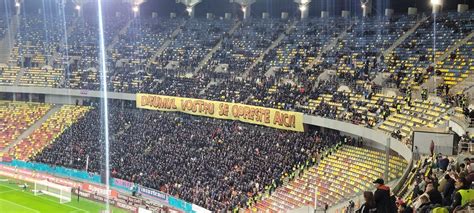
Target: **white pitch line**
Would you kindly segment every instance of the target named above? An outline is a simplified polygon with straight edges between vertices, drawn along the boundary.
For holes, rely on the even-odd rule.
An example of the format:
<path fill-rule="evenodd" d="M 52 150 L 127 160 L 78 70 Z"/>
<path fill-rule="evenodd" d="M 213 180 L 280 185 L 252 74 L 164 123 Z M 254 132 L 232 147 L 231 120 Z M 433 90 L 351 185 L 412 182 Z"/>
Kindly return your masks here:
<path fill-rule="evenodd" d="M 59 203 L 60 204 L 63 205 L 76 209 L 77 212 L 77 210 L 82 211 L 87 213 L 91 213 L 89 211 L 79 208 L 66 204 L 62 203 L 64 204 Z M 56 200 L 54 200 L 44 197 L 38 196 L 38 198 L 50 201 L 56 203 L 58 203 Z"/>
<path fill-rule="evenodd" d="M 30 210 L 37 213 L 39 213 L 41 212 L 34 209 L 32 209 L 28 207 L 21 205 L 15 203 L 7 200 L 3 199 L 0 198 L 0 200 L 11 204 L 17 206 L 21 207 L 22 208 Z"/>
<path fill-rule="evenodd" d="M 75 207 L 67 204 L 61 204 L 60 202 L 59 204 L 63 205 L 76 209 L 76 211 L 79 210 L 87 213 L 91 213 L 89 211 Z M 58 203 L 58 202 L 54 200 L 49 199 L 44 197 L 39 196 L 35 196 L 41 199 L 50 201 L 56 203 Z M 17 191 L 24 192 L 18 189 L 12 188 L 9 186 L 3 186 L 11 189 L 13 190 L 11 191 Z"/>

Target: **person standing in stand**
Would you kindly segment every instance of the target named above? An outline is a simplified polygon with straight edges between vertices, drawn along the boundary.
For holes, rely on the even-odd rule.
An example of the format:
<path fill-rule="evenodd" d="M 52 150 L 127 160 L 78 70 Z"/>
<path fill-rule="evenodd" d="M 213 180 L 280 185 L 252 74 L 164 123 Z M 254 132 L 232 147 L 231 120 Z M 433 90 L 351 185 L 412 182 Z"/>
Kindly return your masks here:
<path fill-rule="evenodd" d="M 376 190 L 374 194 L 374 198 L 376 205 L 377 212 L 384 213 L 391 213 L 396 211 L 396 209 L 391 209 L 390 200 L 390 189 L 388 186 L 384 185 L 384 180 L 382 179 L 378 179 L 373 182 L 376 186 Z"/>

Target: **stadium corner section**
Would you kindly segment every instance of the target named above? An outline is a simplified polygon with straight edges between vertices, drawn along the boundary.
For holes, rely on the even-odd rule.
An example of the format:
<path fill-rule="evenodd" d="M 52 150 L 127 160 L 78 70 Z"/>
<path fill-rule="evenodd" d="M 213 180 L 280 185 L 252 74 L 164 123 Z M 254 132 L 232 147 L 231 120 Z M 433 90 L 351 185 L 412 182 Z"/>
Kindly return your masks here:
<path fill-rule="evenodd" d="M 70 187 L 73 189 L 74 194 L 78 194 L 82 197 L 99 202 L 105 202 L 107 192 L 105 186 L 76 180 L 70 177 L 66 178 L 59 177 L 34 170 L 18 167 L 18 161 L 14 160 L 15 163 L 10 165 L 6 162 L 0 162 L 0 176 L 28 182 L 34 182 L 40 180 L 47 180 L 54 183 Z M 164 207 L 163 203 L 158 203 L 149 197 L 156 193 L 149 191 L 147 192 L 142 189 L 140 192 L 148 193 L 144 197 L 145 199 L 128 195 L 122 191 L 127 191 L 130 189 L 124 190 L 111 189 L 108 193 L 110 198 L 111 198 L 109 203 L 117 207 L 134 213 L 139 211 L 140 208 L 144 209 L 148 209 L 154 212 L 162 212 L 159 210 L 165 210 L 165 212 L 177 213 L 186 212 L 190 212 L 182 209 L 177 209 L 170 207 Z M 118 183 L 118 188 L 122 188 L 133 183 L 121 180 L 116 180 L 115 183 Z M 192 211 L 195 212 L 206 212 L 204 211 Z M 28 164 L 27 162 L 23 162 L 24 164 Z"/>

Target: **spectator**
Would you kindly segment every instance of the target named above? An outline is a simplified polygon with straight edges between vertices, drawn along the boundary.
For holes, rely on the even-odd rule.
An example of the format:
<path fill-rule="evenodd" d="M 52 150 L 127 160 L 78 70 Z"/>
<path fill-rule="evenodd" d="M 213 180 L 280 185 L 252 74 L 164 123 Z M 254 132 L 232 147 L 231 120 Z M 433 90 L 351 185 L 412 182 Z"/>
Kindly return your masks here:
<path fill-rule="evenodd" d="M 455 189 L 455 181 L 453 180 L 449 174 L 446 174 L 443 180 L 446 181 L 442 190 L 443 196 L 443 205 L 446 206 L 450 206 L 452 202 L 452 194 L 454 193 Z M 441 183 L 440 186 L 441 188 Z"/>
<path fill-rule="evenodd" d="M 438 191 L 436 187 L 434 187 L 433 183 L 429 183 L 426 188 L 426 193 L 429 197 L 430 203 L 435 205 L 437 204 L 441 205 L 442 203 L 442 196 L 440 192 Z"/>
<path fill-rule="evenodd" d="M 413 209 L 408 205 L 405 203 L 401 203 L 403 204 L 400 204 L 398 209 L 398 213 L 413 213 Z"/>
<path fill-rule="evenodd" d="M 376 203 L 377 212 L 387 212 L 387 213 L 396 211 L 396 209 L 391 209 L 392 204 L 391 206 L 390 201 L 391 203 L 390 194 L 390 189 L 388 186 L 384 185 L 384 180 L 382 179 L 378 179 L 373 182 L 376 186 L 376 190 L 374 194 L 374 199 Z"/>
<path fill-rule="evenodd" d="M 427 195 L 421 195 L 419 199 L 420 204 L 418 208 L 416 208 L 416 213 L 429 213 L 431 209 L 430 203 L 431 204 L 429 199 Z"/>
<path fill-rule="evenodd" d="M 357 213 L 370 213 L 377 212 L 377 209 L 373 193 L 369 191 L 365 191 L 363 194 L 365 202 L 364 203 L 356 212 Z"/>
<path fill-rule="evenodd" d="M 467 178 L 462 178 L 457 179 L 455 185 L 457 191 L 456 192 L 453 197 L 453 202 L 451 206 L 452 211 L 453 210 L 457 208 L 462 207 L 466 204 L 474 201 L 474 190 L 469 188 L 473 182 L 469 182 L 465 179 Z"/>
<path fill-rule="evenodd" d="M 232 121 L 220 120 L 177 113 L 132 109 L 123 110 L 119 107 L 110 106 L 110 116 L 114 118 L 110 124 L 111 132 L 118 133 L 111 140 L 110 159 L 112 176 L 159 190 L 214 211 L 229 210 L 236 206 L 245 207 L 245 203 L 277 181 L 286 173 L 292 174 L 297 165 L 312 165 L 315 156 L 336 141 L 340 142 L 342 139 L 337 132 L 331 131 L 323 133 L 315 129 L 302 133 L 284 131 Z M 66 130 L 55 143 L 36 156 L 36 161 L 80 169 L 84 169 L 86 164 L 85 155 L 89 155 L 89 172 L 101 172 L 102 146 L 96 142 L 100 140 L 100 112 L 95 108 L 77 123 Z"/>

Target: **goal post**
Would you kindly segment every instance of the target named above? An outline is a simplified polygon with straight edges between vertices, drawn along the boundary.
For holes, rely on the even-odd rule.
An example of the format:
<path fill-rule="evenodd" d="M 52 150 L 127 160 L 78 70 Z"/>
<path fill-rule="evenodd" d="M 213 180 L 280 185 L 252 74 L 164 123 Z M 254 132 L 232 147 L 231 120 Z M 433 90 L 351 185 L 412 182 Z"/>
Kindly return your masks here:
<path fill-rule="evenodd" d="M 43 180 L 39 181 L 35 181 L 34 191 L 34 195 L 37 196 L 45 194 L 54 197 L 59 198 L 61 204 L 62 203 L 66 203 L 71 201 L 71 187 L 69 187 L 50 182 L 46 180 Z"/>

